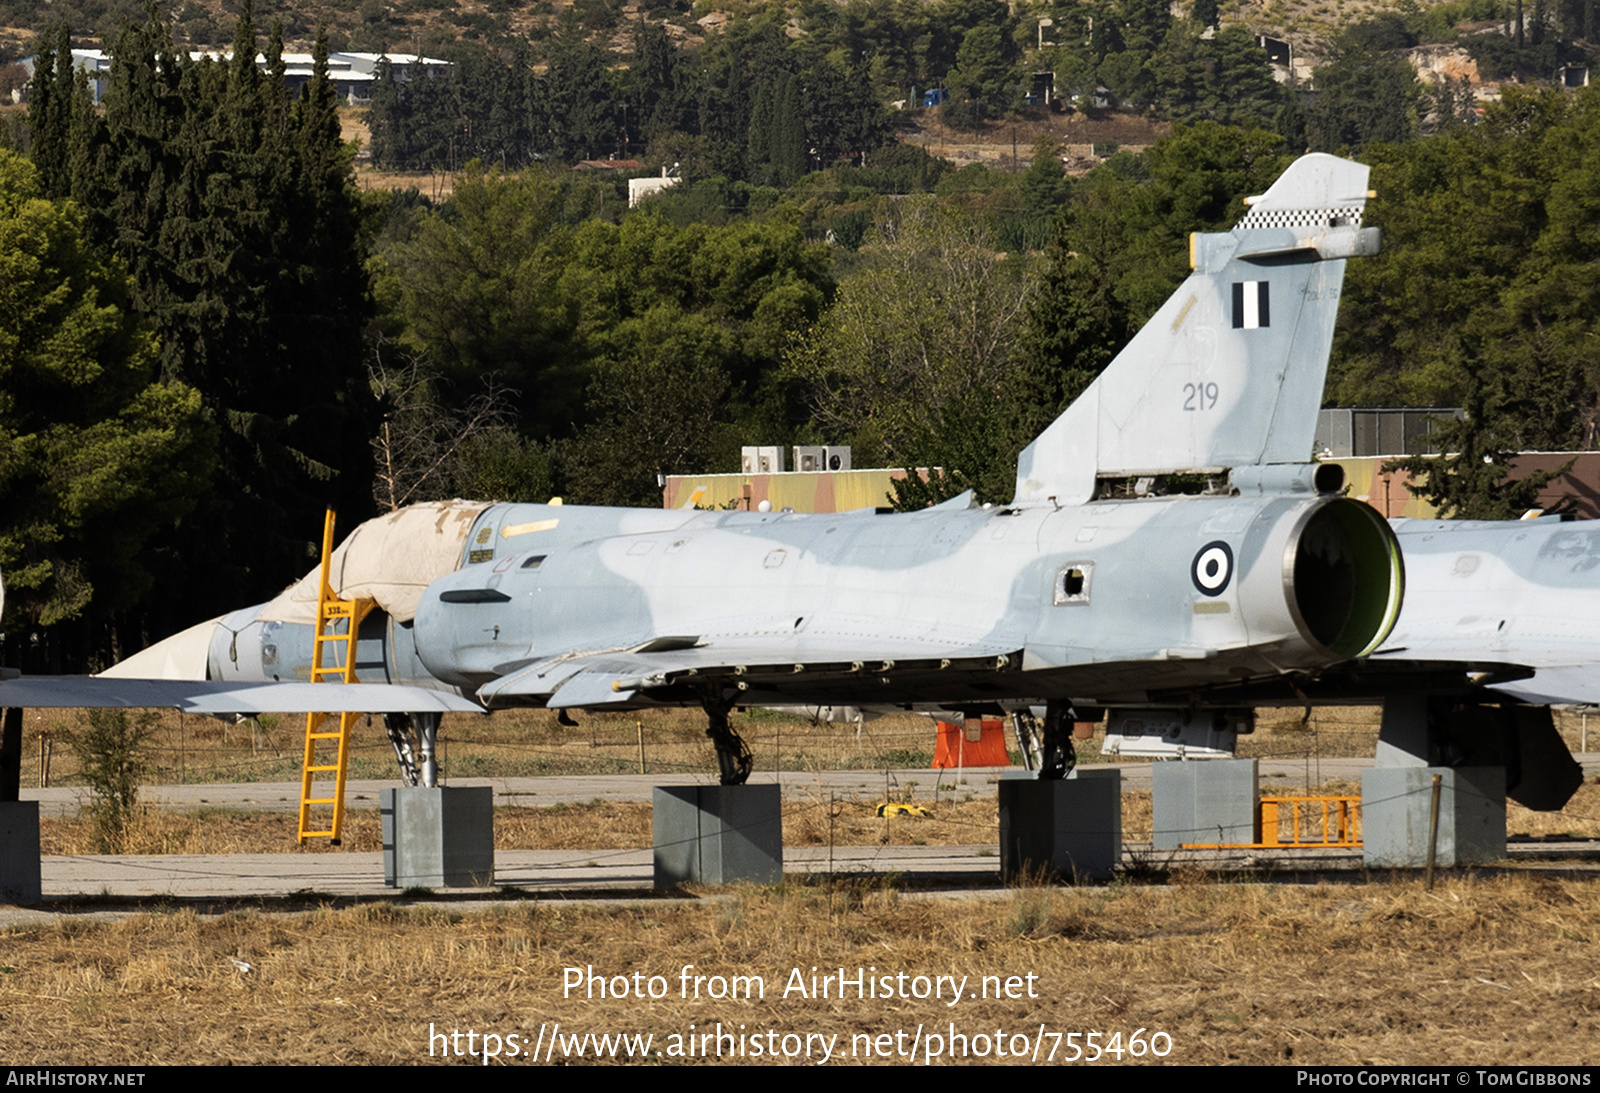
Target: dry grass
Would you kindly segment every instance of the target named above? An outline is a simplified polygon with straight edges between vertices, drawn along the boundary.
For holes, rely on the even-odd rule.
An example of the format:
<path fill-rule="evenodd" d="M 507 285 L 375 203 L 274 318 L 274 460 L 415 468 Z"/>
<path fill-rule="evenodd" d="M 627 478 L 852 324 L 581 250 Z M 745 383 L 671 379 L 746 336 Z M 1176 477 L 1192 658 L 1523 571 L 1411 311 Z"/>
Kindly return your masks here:
<path fill-rule="evenodd" d="M 1585 839 L 1600 839 L 1600 784 L 1585 783 L 1560 812 L 1534 812 L 1507 800 L 1507 834 L 1509 838 L 1540 838 L 1554 841 L 1566 837 Z"/>
<path fill-rule="evenodd" d="M 222 854 L 375 852 L 382 849 L 379 814 L 374 808 L 347 811 L 341 847 L 330 847 L 325 839 L 314 839 L 305 846 L 297 846 L 297 821 L 294 812 L 241 811 L 217 809 L 194 812 L 163 812 L 147 808 L 141 815 L 126 854 Z M 558 805 L 540 808 L 506 807 L 495 810 L 495 845 L 498 850 L 541 849 L 619 849 L 651 846 L 652 811 L 649 804 L 596 802 L 585 805 Z M 41 821 L 41 850 L 44 855 L 82 855 L 94 853 L 92 829 L 86 819 L 43 817 Z"/>
<path fill-rule="evenodd" d="M 356 170 L 356 183 L 361 190 L 416 190 L 436 205 L 452 197 L 455 177 L 451 172 L 440 171 L 405 172 L 376 170 L 363 163 L 358 163 Z"/>
<path fill-rule="evenodd" d="M 488 717 L 450 715 L 441 732 L 441 773 L 452 778 L 621 773 L 702 774 L 715 769 L 714 754 L 704 735 L 704 716 L 697 710 L 672 709 L 616 714 L 578 712 L 576 729 L 558 725 L 554 711 L 513 709 Z M 814 724 L 804 718 L 757 709 L 734 714 L 734 725 L 750 744 L 758 770 L 814 771 L 928 768 L 934 755 L 935 727 L 928 717 L 897 713 L 856 725 Z M 285 781 L 298 780 L 304 728 L 301 717 L 267 717 L 239 724 L 163 710 L 151 745 L 148 784 Z M 1377 708 L 1317 708 L 1308 720 L 1300 710 L 1265 710 L 1256 733 L 1240 739 L 1240 756 L 1300 759 L 1371 755 L 1377 739 Z M 49 747 L 49 785 L 80 785 L 68 742 L 80 723 L 73 712 L 28 710 L 25 721 L 22 785 L 40 785 L 42 743 Z M 396 768 L 380 722 L 359 725 L 352 741 L 351 777 L 392 779 Z M 1101 762 L 1099 735 L 1078 745 L 1080 763 Z M 1561 727 L 1575 750 L 1581 733 L 1574 714 Z"/>
<path fill-rule="evenodd" d="M 787 846 L 859 845 L 930 846 L 993 845 L 997 843 L 997 816 L 993 797 L 967 794 L 935 800 L 930 793 L 900 792 L 896 800 L 916 800 L 929 810 L 929 816 L 877 817 L 877 799 L 851 799 L 803 789 L 786 791 L 783 802 L 784 841 Z M 381 850 L 377 810 L 360 808 L 347 813 L 343 847 L 333 848 L 320 839 L 298 847 L 293 813 L 213 809 L 196 812 L 145 811 L 134 826 L 127 853 L 176 854 L 314 853 Z M 649 848 L 653 812 L 647 803 L 594 802 L 543 807 L 501 807 L 495 811 L 495 843 L 498 850 L 546 849 L 559 850 Z M 1585 784 L 1562 812 L 1541 814 L 1508 802 L 1507 833 L 1511 839 L 1600 839 L 1600 784 Z M 42 851 L 49 856 L 94 854 L 92 831 L 86 819 L 41 818 Z M 1122 830 L 1128 842 L 1149 841 L 1152 830 L 1152 800 L 1149 791 L 1130 790 L 1123 793 Z M 1336 780 L 1309 787 L 1314 794 L 1359 796 L 1360 785 Z M 1263 782 L 1262 795 L 1292 795 L 1306 792 L 1306 786 Z"/>
<path fill-rule="evenodd" d="M 1592 880 L 1456 875 L 1429 894 L 1413 882 L 1307 887 L 1195 882 L 1165 888 L 1019 889 L 1000 901 L 911 899 L 883 886 L 844 885 L 737 891 L 720 901 L 668 902 L 618 909 L 531 903 L 469 915 L 383 904 L 293 916 L 238 913 L 210 920 L 185 912 L 12 931 L 0 940 L 0 995 L 9 1061 L 15 1064 L 394 1063 L 429 1061 L 429 1029 L 537 1037 L 541 1027 L 560 1022 L 563 1033 L 650 1033 L 658 1050 L 690 1030 L 835 1035 L 845 1062 L 857 1035 L 933 1033 L 1103 1033 L 1166 1032 L 1173 1041 L 1168 1061 L 1186 1063 L 1404 1064 L 1592 1063 L 1600 1059 L 1593 946 L 1600 937 L 1600 906 Z M 1037 997 L 961 1001 L 783 997 L 792 971 L 830 973 L 866 966 L 882 974 L 967 976 L 973 992 L 983 976 L 1033 976 Z M 658 1000 L 563 998 L 564 968 L 591 968 L 604 975 L 661 975 L 668 995 Z M 765 999 L 719 1001 L 679 997 L 680 969 L 690 963 L 696 975 L 760 975 Z"/>
<path fill-rule="evenodd" d="M 454 777 L 587 773 L 639 773 L 641 736 L 647 774 L 705 773 L 715 765 L 699 713 L 685 709 L 614 715 L 580 714 L 577 729 L 560 727 L 550 711 L 507 711 L 490 718 L 448 719 L 441 747 L 444 773 Z M 896 783 L 893 797 L 932 806 L 931 817 L 880 819 L 872 813 L 880 798 L 841 801 L 819 790 L 791 789 L 784 794 L 785 837 L 788 844 L 984 845 L 996 840 L 993 799 L 949 788 L 949 774 L 929 770 L 926 780 Z M 736 718 L 756 756 L 758 770 L 808 771 L 928 767 L 935 730 L 929 718 L 907 715 L 884 717 L 856 729 L 752 710 Z M 298 776 L 298 723 L 293 719 L 236 725 L 167 711 L 152 745 L 153 782 L 288 781 Z M 1241 738 L 1240 755 L 1305 760 L 1306 777 L 1262 783 L 1263 794 L 1336 793 L 1359 795 L 1359 783 L 1324 782 L 1317 769 L 1318 758 L 1370 755 L 1376 745 L 1378 713 L 1374 707 L 1316 709 L 1308 720 L 1300 710 L 1263 710 L 1256 734 Z M 297 849 L 292 813 L 212 811 L 193 813 L 145 813 L 133 832 L 129 853 L 196 853 L 327 852 L 321 839 Z M 606 849 L 650 846 L 649 806 L 594 803 L 584 805 L 497 809 L 496 845 L 502 849 Z M 1512 837 L 1600 837 L 1600 786 L 1585 786 L 1561 813 L 1535 813 L 1508 803 L 1508 832 Z M 38 784 L 38 730 L 53 739 L 52 784 L 74 784 L 77 775 L 67 743 L 73 722 L 28 712 L 34 735 L 25 743 L 23 785 Z M 394 765 L 379 725 L 358 729 L 351 776 L 391 779 Z M 44 820 L 46 854 L 92 853 L 88 829 L 80 820 Z M 1136 841 L 1150 838 L 1151 806 L 1148 792 L 1124 793 L 1124 838 Z M 348 813 L 345 849 L 380 849 L 376 811 L 356 808 Z M 1558 725 L 1575 751 L 1584 733 L 1579 715 L 1558 715 Z M 1080 763 L 1100 762 L 1100 736 L 1079 743 Z"/>
<path fill-rule="evenodd" d="M 944 846 L 997 845 L 998 821 L 994 797 L 965 794 L 940 800 L 911 791 L 894 794 L 897 801 L 916 801 L 928 810 L 928 816 L 877 816 L 878 798 L 856 799 L 806 789 L 786 791 L 782 804 L 784 843 L 789 846 L 841 845 Z M 316 853 L 382 850 L 378 813 L 373 809 L 347 810 L 341 847 L 332 847 L 319 838 L 302 847 L 296 844 L 296 819 L 294 813 L 221 809 L 179 812 L 144 809 L 133 826 L 126 854 L 217 854 Z M 495 810 L 495 845 L 498 850 L 548 849 L 552 850 L 649 848 L 652 844 L 652 807 L 646 803 L 595 802 L 538 807 L 502 806 Z M 41 817 L 41 850 L 46 855 L 86 855 L 95 853 L 92 828 L 85 818 Z M 1147 791 L 1123 792 L 1123 834 L 1130 841 L 1150 840 L 1152 824 L 1151 794 Z"/>
<path fill-rule="evenodd" d="M 440 734 L 441 773 L 452 778 L 624 773 L 705 773 L 715 770 L 714 753 L 705 736 L 705 716 L 698 711 L 669 709 L 622 714 L 577 713 L 578 728 L 560 727 L 552 710 L 512 710 L 489 716 L 449 715 Z M 149 745 L 149 784 L 284 781 L 298 780 L 303 744 L 304 718 L 263 716 L 257 723 L 237 723 L 161 710 L 158 728 Z M 813 723 L 799 717 L 753 709 L 733 716 L 734 725 L 750 744 L 759 770 L 816 770 L 927 767 L 932 759 L 936 729 L 929 718 L 907 714 L 879 718 L 861 727 Z M 24 735 L 23 785 L 40 784 L 41 738 L 48 749 L 49 785 L 80 784 L 68 741 L 81 723 L 74 712 L 28 710 Z M 351 778 L 394 778 L 394 759 L 379 721 L 360 723 L 351 741 Z"/>
<path fill-rule="evenodd" d="M 980 845 L 997 843 L 997 817 L 993 798 L 928 803 L 930 816 L 881 818 L 875 815 L 876 801 L 845 800 L 801 792 L 787 794 L 783 806 L 786 845 L 854 845 Z M 382 850 L 377 810 L 365 809 L 347 811 L 342 846 L 335 849 L 319 838 L 304 847 L 296 846 L 296 818 L 294 813 L 213 809 L 199 812 L 168 812 L 146 809 L 135 824 L 126 854 L 215 854 L 316 853 Z M 495 843 L 498 850 L 547 849 L 555 850 L 649 848 L 652 844 L 652 810 L 649 804 L 596 801 L 585 804 L 542 807 L 502 807 L 495 810 Z M 42 817 L 41 846 L 45 855 L 93 855 L 93 833 L 87 819 Z M 1149 794 L 1144 794 L 1145 834 L 1148 838 Z"/>
<path fill-rule="evenodd" d="M 653 1050 L 671 1050 L 689 1030 L 832 1036 L 844 1062 L 880 1034 L 994 1035 L 1082 1032 L 1168 1034 L 1173 1063 L 1589 1064 L 1599 1058 L 1592 945 L 1600 938 L 1600 905 L 1590 876 L 1450 874 L 1431 895 L 1411 876 L 1312 886 L 1229 883 L 1193 870 L 1161 889 L 1124 881 L 1093 889 L 1021 887 L 999 900 L 912 898 L 881 882 L 796 884 L 693 901 L 663 900 L 619 908 L 529 902 L 473 914 L 383 903 L 297 915 L 238 912 L 208 919 L 184 910 L 102 923 L 76 921 L 0 933 L 0 1003 L 9 1060 L 20 1064 L 393 1063 L 445 1060 L 430 1031 L 535 1037 L 559 1022 L 564 1034 L 653 1034 Z M 543 714 L 453 724 L 448 764 L 630 767 L 643 729 L 648 762 L 710 763 L 697 718 L 683 713 L 601 719 L 564 731 Z M 876 818 L 872 800 L 843 801 L 822 791 L 784 793 L 786 844 L 991 844 L 996 836 L 993 799 L 939 789 L 933 773 L 896 793 L 931 807 L 929 818 Z M 933 741 L 926 719 L 870 722 L 863 733 L 755 715 L 742 726 L 761 757 L 806 769 L 868 764 Z M 650 845 L 648 805 L 597 803 L 496 810 L 497 848 L 600 849 Z M 1036 977 L 1037 997 L 967 999 L 952 1008 L 936 1000 L 783 997 L 792 971 L 926 975 Z M 195 853 L 294 851 L 292 813 L 147 813 L 135 836 L 142 849 Z M 1249 745 L 1274 754 L 1369 754 L 1377 723 L 1373 711 L 1321 711 L 1306 725 L 1295 714 L 1264 723 Z M 221 780 L 252 747 L 249 729 L 169 716 L 160 747 L 183 746 L 188 770 Z M 592 967 L 602 975 L 660 975 L 670 990 L 660 1000 L 562 997 L 563 969 Z M 1586 785 L 1565 812 L 1548 816 L 1510 807 L 1512 835 L 1600 834 L 1600 787 Z M 764 1000 L 679 998 L 683 966 L 705 976 L 761 976 Z M 46 853 L 83 853 L 88 832 L 74 821 L 44 820 Z M 1124 794 L 1124 833 L 1131 841 L 1150 837 L 1150 794 Z M 345 848 L 378 849 L 377 812 L 352 811 Z M 1358 786 L 1330 783 L 1312 789 L 1358 792 Z M 1263 784 L 1264 793 L 1308 788 Z"/>

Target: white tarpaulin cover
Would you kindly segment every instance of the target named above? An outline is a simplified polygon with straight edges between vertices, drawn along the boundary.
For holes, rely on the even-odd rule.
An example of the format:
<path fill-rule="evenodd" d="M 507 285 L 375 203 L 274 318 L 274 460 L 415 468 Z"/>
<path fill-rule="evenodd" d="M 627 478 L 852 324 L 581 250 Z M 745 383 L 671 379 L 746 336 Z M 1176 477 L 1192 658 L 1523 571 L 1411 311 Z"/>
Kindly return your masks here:
<path fill-rule="evenodd" d="M 397 622 L 411 621 L 426 585 L 458 568 L 466 538 L 476 518 L 491 503 L 456 499 L 409 506 L 363 523 L 334 550 L 329 579 L 335 593 L 344 599 L 371 598 Z M 320 565 L 263 607 L 257 619 L 312 624 L 316 623 Z"/>
<path fill-rule="evenodd" d="M 207 675 L 208 650 L 212 636 L 221 616 L 195 625 L 119 662 L 101 673 L 101 677 L 117 679 L 204 680 Z"/>

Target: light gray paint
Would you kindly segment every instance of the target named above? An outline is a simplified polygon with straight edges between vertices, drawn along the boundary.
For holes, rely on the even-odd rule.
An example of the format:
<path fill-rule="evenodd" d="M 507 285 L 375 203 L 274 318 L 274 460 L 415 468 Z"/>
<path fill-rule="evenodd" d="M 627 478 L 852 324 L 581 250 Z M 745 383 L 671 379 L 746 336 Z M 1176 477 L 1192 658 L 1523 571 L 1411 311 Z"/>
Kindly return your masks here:
<path fill-rule="evenodd" d="M 457 570 L 428 586 L 409 628 L 373 618 L 357 647 L 364 678 L 457 694 L 485 706 L 628 708 L 662 703 L 833 704 L 1013 708 L 1052 698 L 1093 705 L 1187 700 L 1196 689 L 1317 669 L 1376 645 L 1398 612 L 1400 566 L 1388 528 L 1359 503 L 1317 495 L 1306 471 L 1345 259 L 1375 250 L 1376 232 L 1361 227 L 1367 168 L 1320 154 L 1298 159 L 1233 231 L 1192 238 L 1193 275 L 1085 394 L 1022 454 L 1013 504 L 972 509 L 960 501 L 913 514 L 848 513 L 811 515 L 492 505 L 478 516 Z M 224 619 L 211 643 L 207 674 L 214 680 L 270 682 L 302 679 L 310 661 L 310 627 L 258 621 L 246 610 Z M 1215 495 L 1095 500 L 1097 478 L 1170 471 L 1219 472 Z M 1299 568 L 1324 525 L 1357 525 L 1371 549 L 1358 564 L 1330 560 L 1344 583 Z M 1379 607 L 1353 641 L 1314 621 L 1336 619 L 1372 587 Z M 359 694 L 319 684 L 318 706 L 370 709 Z M 1077 566 L 1093 573 L 1084 595 L 1060 595 L 1064 571 Z"/>

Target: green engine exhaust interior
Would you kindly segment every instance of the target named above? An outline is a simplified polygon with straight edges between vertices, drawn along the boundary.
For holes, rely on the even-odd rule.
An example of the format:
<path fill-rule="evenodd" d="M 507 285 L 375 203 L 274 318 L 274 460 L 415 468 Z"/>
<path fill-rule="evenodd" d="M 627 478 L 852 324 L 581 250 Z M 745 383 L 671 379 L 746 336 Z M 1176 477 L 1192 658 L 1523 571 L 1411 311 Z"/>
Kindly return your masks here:
<path fill-rule="evenodd" d="M 1319 508 L 1309 518 L 1297 542 L 1293 565 L 1294 601 L 1313 638 L 1340 656 L 1357 657 L 1371 653 L 1388 635 L 1398 616 L 1403 590 L 1403 567 L 1397 540 L 1385 521 L 1367 505 L 1350 499 L 1337 499 Z"/>

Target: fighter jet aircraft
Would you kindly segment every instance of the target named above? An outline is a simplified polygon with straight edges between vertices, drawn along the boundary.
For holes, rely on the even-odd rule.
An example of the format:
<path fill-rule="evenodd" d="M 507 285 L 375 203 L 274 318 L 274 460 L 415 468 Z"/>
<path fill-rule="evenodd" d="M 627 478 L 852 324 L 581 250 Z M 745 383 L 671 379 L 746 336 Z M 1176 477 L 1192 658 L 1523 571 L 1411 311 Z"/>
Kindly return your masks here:
<path fill-rule="evenodd" d="M 1094 708 L 1167 705 L 1186 718 L 1228 717 L 1231 698 L 1211 700 L 1212 688 L 1281 680 L 1374 652 L 1399 616 L 1404 571 L 1394 532 L 1370 507 L 1343 497 L 1339 468 L 1308 465 L 1346 259 L 1377 252 L 1377 230 L 1363 227 L 1368 168 L 1321 154 L 1298 159 L 1232 230 L 1191 237 L 1192 274 L 1086 392 L 1021 453 L 1013 502 L 976 508 L 967 496 L 909 515 L 878 509 L 832 514 L 660 511 L 526 504 L 430 507 L 369 522 L 333 563 L 341 594 L 376 598 L 356 651 L 361 678 L 426 689 L 476 708 L 626 709 L 665 704 L 702 706 L 725 784 L 744 781 L 752 760 L 727 719 L 734 706 L 843 704 L 976 711 L 1044 707 L 1045 776 L 1060 777 L 1072 756 L 1064 724 Z M 226 616 L 141 654 L 121 674 L 185 675 L 219 684 L 261 684 L 239 703 L 265 702 L 273 684 L 307 677 L 314 622 L 294 589 L 275 602 Z M 0 705 L 76 705 L 44 681 L 0 682 Z M 359 684 L 318 705 L 368 710 Z"/>

